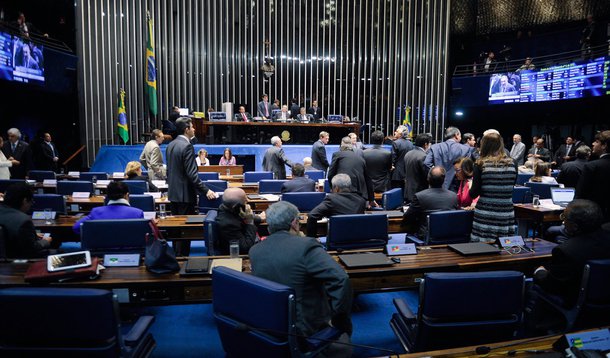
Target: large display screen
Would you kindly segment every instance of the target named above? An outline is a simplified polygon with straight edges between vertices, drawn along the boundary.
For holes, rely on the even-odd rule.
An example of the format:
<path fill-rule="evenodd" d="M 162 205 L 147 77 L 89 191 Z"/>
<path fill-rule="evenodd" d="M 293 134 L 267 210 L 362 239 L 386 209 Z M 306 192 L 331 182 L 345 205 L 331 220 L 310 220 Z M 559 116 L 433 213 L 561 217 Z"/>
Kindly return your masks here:
<path fill-rule="evenodd" d="M 516 73 L 500 73 L 491 75 L 488 100 L 492 104 L 526 102 L 538 102 L 599 96 L 610 94 L 610 59 L 604 57 L 581 63 L 577 62 L 572 63 Z"/>
<path fill-rule="evenodd" d="M 18 36 L 14 36 L 0 31 L 0 79 L 18 82 L 27 83 L 44 84 L 45 79 L 44 74 L 44 65 L 43 46 L 24 40 Z"/>

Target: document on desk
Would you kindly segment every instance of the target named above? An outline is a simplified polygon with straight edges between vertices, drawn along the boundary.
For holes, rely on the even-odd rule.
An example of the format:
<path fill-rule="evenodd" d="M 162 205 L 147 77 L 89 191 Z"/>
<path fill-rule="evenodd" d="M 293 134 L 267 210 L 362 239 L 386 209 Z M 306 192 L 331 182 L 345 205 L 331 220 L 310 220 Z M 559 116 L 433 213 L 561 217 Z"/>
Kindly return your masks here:
<path fill-rule="evenodd" d="M 554 204 L 552 199 L 541 199 L 540 202 L 540 207 L 553 210 L 562 210 L 563 208 L 561 206 Z"/>
<path fill-rule="evenodd" d="M 280 197 L 279 195 L 271 194 L 259 194 L 261 197 L 268 201 L 279 201 Z"/>
<path fill-rule="evenodd" d="M 242 258 L 232 258 L 234 259 L 228 258 L 230 259 L 213 259 L 212 261 L 210 273 L 213 272 L 214 268 L 216 267 L 220 267 L 220 266 L 229 268 L 238 271 L 242 272 Z"/>

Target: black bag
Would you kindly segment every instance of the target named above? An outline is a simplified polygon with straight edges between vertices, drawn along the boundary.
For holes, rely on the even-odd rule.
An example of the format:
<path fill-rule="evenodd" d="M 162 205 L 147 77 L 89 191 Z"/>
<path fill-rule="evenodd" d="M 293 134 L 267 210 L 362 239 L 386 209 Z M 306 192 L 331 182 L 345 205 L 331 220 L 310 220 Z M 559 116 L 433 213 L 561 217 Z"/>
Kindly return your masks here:
<path fill-rule="evenodd" d="M 146 233 L 146 240 L 145 264 L 148 271 L 159 274 L 177 272 L 181 269 L 176 259 L 175 253 L 164 238 L 162 238 L 159 230 L 155 223 L 152 220 L 150 223 L 152 234 Z"/>

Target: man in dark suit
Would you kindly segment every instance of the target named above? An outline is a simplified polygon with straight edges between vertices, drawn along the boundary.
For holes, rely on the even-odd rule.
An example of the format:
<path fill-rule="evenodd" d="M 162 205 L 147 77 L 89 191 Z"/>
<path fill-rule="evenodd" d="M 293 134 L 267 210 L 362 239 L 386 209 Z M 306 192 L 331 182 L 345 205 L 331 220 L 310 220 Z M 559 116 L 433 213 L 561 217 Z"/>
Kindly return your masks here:
<path fill-rule="evenodd" d="M 540 138 L 536 140 L 535 146 L 532 147 L 529 151 L 527 157 L 530 158 L 532 157 L 536 159 L 539 159 L 545 162 L 550 162 L 551 157 L 551 153 L 548 149 L 544 147 L 544 139 Z"/>
<path fill-rule="evenodd" d="M 237 113 L 234 115 L 234 119 L 235 121 L 250 122 L 252 121 L 252 116 L 247 112 L 246 111 L 244 106 L 240 106 Z"/>
<path fill-rule="evenodd" d="M 129 190 L 127 185 L 121 181 L 111 181 L 107 187 L 107 197 L 108 201 L 106 205 L 93 208 L 89 215 L 86 216 L 77 221 L 73 226 L 73 231 L 79 235 L 82 223 L 88 220 L 99 220 L 122 219 L 135 219 L 144 218 L 143 211 L 137 208 L 131 207 L 129 203 Z"/>
<path fill-rule="evenodd" d="M 269 171 L 273 172 L 274 179 L 286 179 L 286 173 L 285 164 L 292 168 L 294 164 L 286 157 L 282 147 L 282 140 L 277 136 L 273 136 L 271 140 L 272 147 L 268 149 L 265 153 L 262 164 L 265 171 Z"/>
<path fill-rule="evenodd" d="M 455 127 L 448 127 L 445 131 L 445 141 L 443 142 L 432 145 L 429 149 L 424 163 L 429 168 L 436 166 L 441 166 L 446 170 L 445 181 L 443 184 L 443 188 L 447 189 L 454 189 L 457 193 L 457 187 L 453 188 L 451 184 L 452 184 L 455 174 L 454 164 L 457 159 L 463 157 L 471 157 L 474 148 L 460 143 L 461 139 L 461 133 L 459 129 Z"/>
<path fill-rule="evenodd" d="M 341 142 L 340 151 L 333 154 L 332 161 L 328 173 L 328 180 L 332 182 L 333 177 L 337 174 L 341 173 L 346 174 L 351 178 L 351 190 L 359 194 L 372 205 L 377 205 L 374 200 L 374 193 L 371 179 L 367 171 L 366 164 L 363 158 L 353 152 L 353 145 L 351 139 L 348 137 L 344 137 Z"/>
<path fill-rule="evenodd" d="M 44 133 L 44 139 L 40 145 L 40 156 L 41 160 L 39 170 L 46 170 L 57 171 L 58 167 L 59 155 L 55 143 L 52 142 L 52 138 L 50 133 Z"/>
<path fill-rule="evenodd" d="M 431 188 L 416 193 L 408 209 L 403 216 L 402 227 L 407 233 L 417 233 L 419 237 L 423 239 L 427 236 L 427 227 L 426 218 L 431 212 L 446 210 L 455 210 L 459 209 L 456 193 L 446 189 L 442 188 L 445 178 L 446 173 L 444 168 L 440 166 L 431 168 L 428 174 L 428 182 Z"/>
<path fill-rule="evenodd" d="M 406 126 L 402 125 L 395 130 L 394 136 L 394 140 L 392 143 L 392 160 L 393 170 L 391 176 L 391 188 L 403 188 L 405 178 L 404 157 L 409 151 L 413 149 L 413 144 L 405 138 L 408 135 Z"/>
<path fill-rule="evenodd" d="M 33 194 L 30 188 L 21 182 L 8 187 L 5 193 L 4 200 L 0 205 L 0 226 L 4 228 L 6 255 L 9 258 L 29 258 L 45 256 L 49 254 L 48 250 L 52 239 L 51 237 L 43 237 L 42 234 L 37 234 L 34 225 L 30 216 L 26 214 L 30 211 L 33 201 Z"/>
<path fill-rule="evenodd" d="M 575 188 L 582 174 L 583 169 L 589 158 L 591 154 L 591 150 L 587 145 L 582 145 L 576 149 L 575 155 L 576 159 L 575 160 L 563 163 L 560 168 L 560 171 L 557 178 L 558 183 L 564 184 L 565 187 L 571 187 Z"/>
<path fill-rule="evenodd" d="M 334 215 L 355 214 L 363 214 L 366 208 L 366 201 L 359 195 L 351 191 L 351 180 L 349 176 L 345 174 L 338 174 L 332 178 L 332 193 L 326 196 L 324 200 L 308 214 L 307 227 L 307 236 L 313 237 L 317 237 L 317 221 L 325 217 L 327 218 Z"/>
<path fill-rule="evenodd" d="M 564 144 L 560 145 L 560 146 L 554 155 L 554 161 L 557 166 L 561 166 L 563 163 L 571 161 L 575 159 L 576 155 L 576 146 L 574 140 L 571 136 L 567 136 Z"/>
<path fill-rule="evenodd" d="M 303 107 L 302 106 L 299 110 L 299 114 L 295 117 L 298 122 L 304 123 L 308 123 L 313 121 L 313 117 L 311 114 L 307 114 L 305 108 Z"/>
<path fill-rule="evenodd" d="M 260 117 L 266 119 L 270 119 L 271 117 L 271 112 L 268 100 L 268 95 L 264 93 L 261 97 L 261 101 L 259 102 L 257 107 L 258 117 Z"/>
<path fill-rule="evenodd" d="M 584 165 L 582 175 L 577 184 L 575 197 L 581 199 L 586 199 L 594 201 L 601 207 L 604 217 L 604 222 L 610 222 L 610 185 L 607 184 L 610 177 L 610 129 L 596 134 L 592 147 L 593 154 L 599 156 L 598 160 L 592 161 Z"/>
<path fill-rule="evenodd" d="M 13 179 L 24 179 L 29 170 L 33 169 L 33 162 L 31 150 L 27 142 L 21 140 L 21 132 L 16 128 L 12 128 L 7 131 L 8 137 L 8 141 L 5 142 L 2 151 L 7 159 L 15 161 L 10 169 L 11 177 Z"/>
<path fill-rule="evenodd" d="M 428 182 L 427 178 L 429 169 L 424 163 L 426 157 L 426 153 L 431 144 L 432 136 L 428 133 L 419 133 L 415 140 L 415 147 L 405 155 L 404 159 L 406 175 L 405 184 L 405 199 L 408 204 L 415 199 L 415 194 L 428 188 Z"/>
<path fill-rule="evenodd" d="M 296 98 L 292 98 L 290 102 L 290 106 L 289 110 L 292 119 L 297 119 L 297 116 L 300 112 L 300 107 Z"/>
<path fill-rule="evenodd" d="M 219 255 L 229 255 L 230 251 L 230 241 L 235 240 L 239 240 L 240 254 L 246 255 L 252 246 L 258 242 L 259 238 L 257 234 L 257 225 L 261 222 L 264 217 L 264 212 L 262 216 L 254 215 L 250 207 L 247 203 L 247 196 L 243 189 L 239 188 L 229 188 L 224 191 L 223 197 L 223 201 L 218 210 L 216 221 L 218 228 L 218 241 L 215 247 Z"/>
<path fill-rule="evenodd" d="M 329 133 L 325 131 L 321 131 L 319 135 L 319 140 L 314 143 L 312 147 L 312 151 L 311 155 L 312 161 L 312 166 L 319 170 L 327 171 L 329 166 L 328 159 L 327 159 L 325 146 L 329 140 Z"/>
<path fill-rule="evenodd" d="M 351 314 L 352 292 L 350 280 L 344 269 L 328 254 L 316 239 L 301 236 L 299 229 L 298 209 L 291 203 L 280 201 L 270 206 L 265 213 L 270 235 L 265 239 L 251 248 L 249 254 L 252 271 L 254 275 L 291 287 L 295 290 L 296 302 L 296 326 L 298 335 L 309 336 L 331 325 L 344 333 L 338 340 L 347 344 L 352 331 Z M 345 345 L 331 345 L 321 353 L 326 357 L 350 356 L 351 348 Z"/>
<path fill-rule="evenodd" d="M 197 202 L 197 194 L 204 195 L 211 200 L 216 199 L 216 194 L 207 188 L 199 178 L 197 172 L 194 149 L 190 141 L 195 135 L 195 129 L 190 118 L 183 117 L 176 120 L 176 127 L 179 134 L 168 146 L 166 150 L 168 194 L 168 198 L 171 202 L 171 212 L 175 215 L 184 215 L 195 214 L 195 206 Z M 190 241 L 180 241 L 176 243 L 176 254 L 180 256 L 188 256 L 190 252 Z"/>
<path fill-rule="evenodd" d="M 304 176 L 305 172 L 304 166 L 299 163 L 295 163 L 292 167 L 292 180 L 288 181 L 283 184 L 281 189 L 281 193 L 290 192 L 315 192 L 315 182 L 312 180 Z"/>
<path fill-rule="evenodd" d="M 371 178 L 374 192 L 379 193 L 385 192 L 389 187 L 390 172 L 392 165 L 392 157 L 390 152 L 384 149 L 381 145 L 383 143 L 384 137 L 383 132 L 379 131 L 374 131 L 371 135 L 371 142 L 374 146 L 363 151 L 363 153 L 368 173 Z"/>
<path fill-rule="evenodd" d="M 318 106 L 318 102 L 319 101 L 315 100 L 312 102 L 312 106 L 308 109 L 307 113 L 311 114 L 313 117 L 315 121 L 319 121 L 321 118 L 322 117 L 321 110 Z"/>

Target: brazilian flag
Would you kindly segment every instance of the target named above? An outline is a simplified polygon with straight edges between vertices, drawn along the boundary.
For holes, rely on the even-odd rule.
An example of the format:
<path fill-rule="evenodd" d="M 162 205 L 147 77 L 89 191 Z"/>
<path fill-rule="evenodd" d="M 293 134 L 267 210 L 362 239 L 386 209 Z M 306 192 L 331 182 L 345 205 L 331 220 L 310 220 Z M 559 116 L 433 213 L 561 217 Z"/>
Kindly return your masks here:
<path fill-rule="evenodd" d="M 146 79 L 147 83 L 147 88 L 149 100 L 149 108 L 150 112 L 153 116 L 157 116 L 157 95 L 156 72 L 156 66 L 154 50 L 154 41 L 152 28 L 152 20 L 150 17 L 150 12 L 147 15 L 148 28 L 147 45 L 146 49 L 147 69 L 147 75 Z"/>
<path fill-rule="evenodd" d="M 118 110 L 118 122 L 117 124 L 119 137 L 122 139 L 125 144 L 129 141 L 129 128 L 127 122 L 126 112 L 125 105 L 125 92 L 122 88 L 119 93 Z"/>
<path fill-rule="evenodd" d="M 406 126 L 407 128 L 407 135 L 410 137 L 414 136 L 413 135 L 413 128 L 410 113 L 411 115 L 411 107 L 407 105 L 405 108 L 405 117 L 402 124 Z"/>

